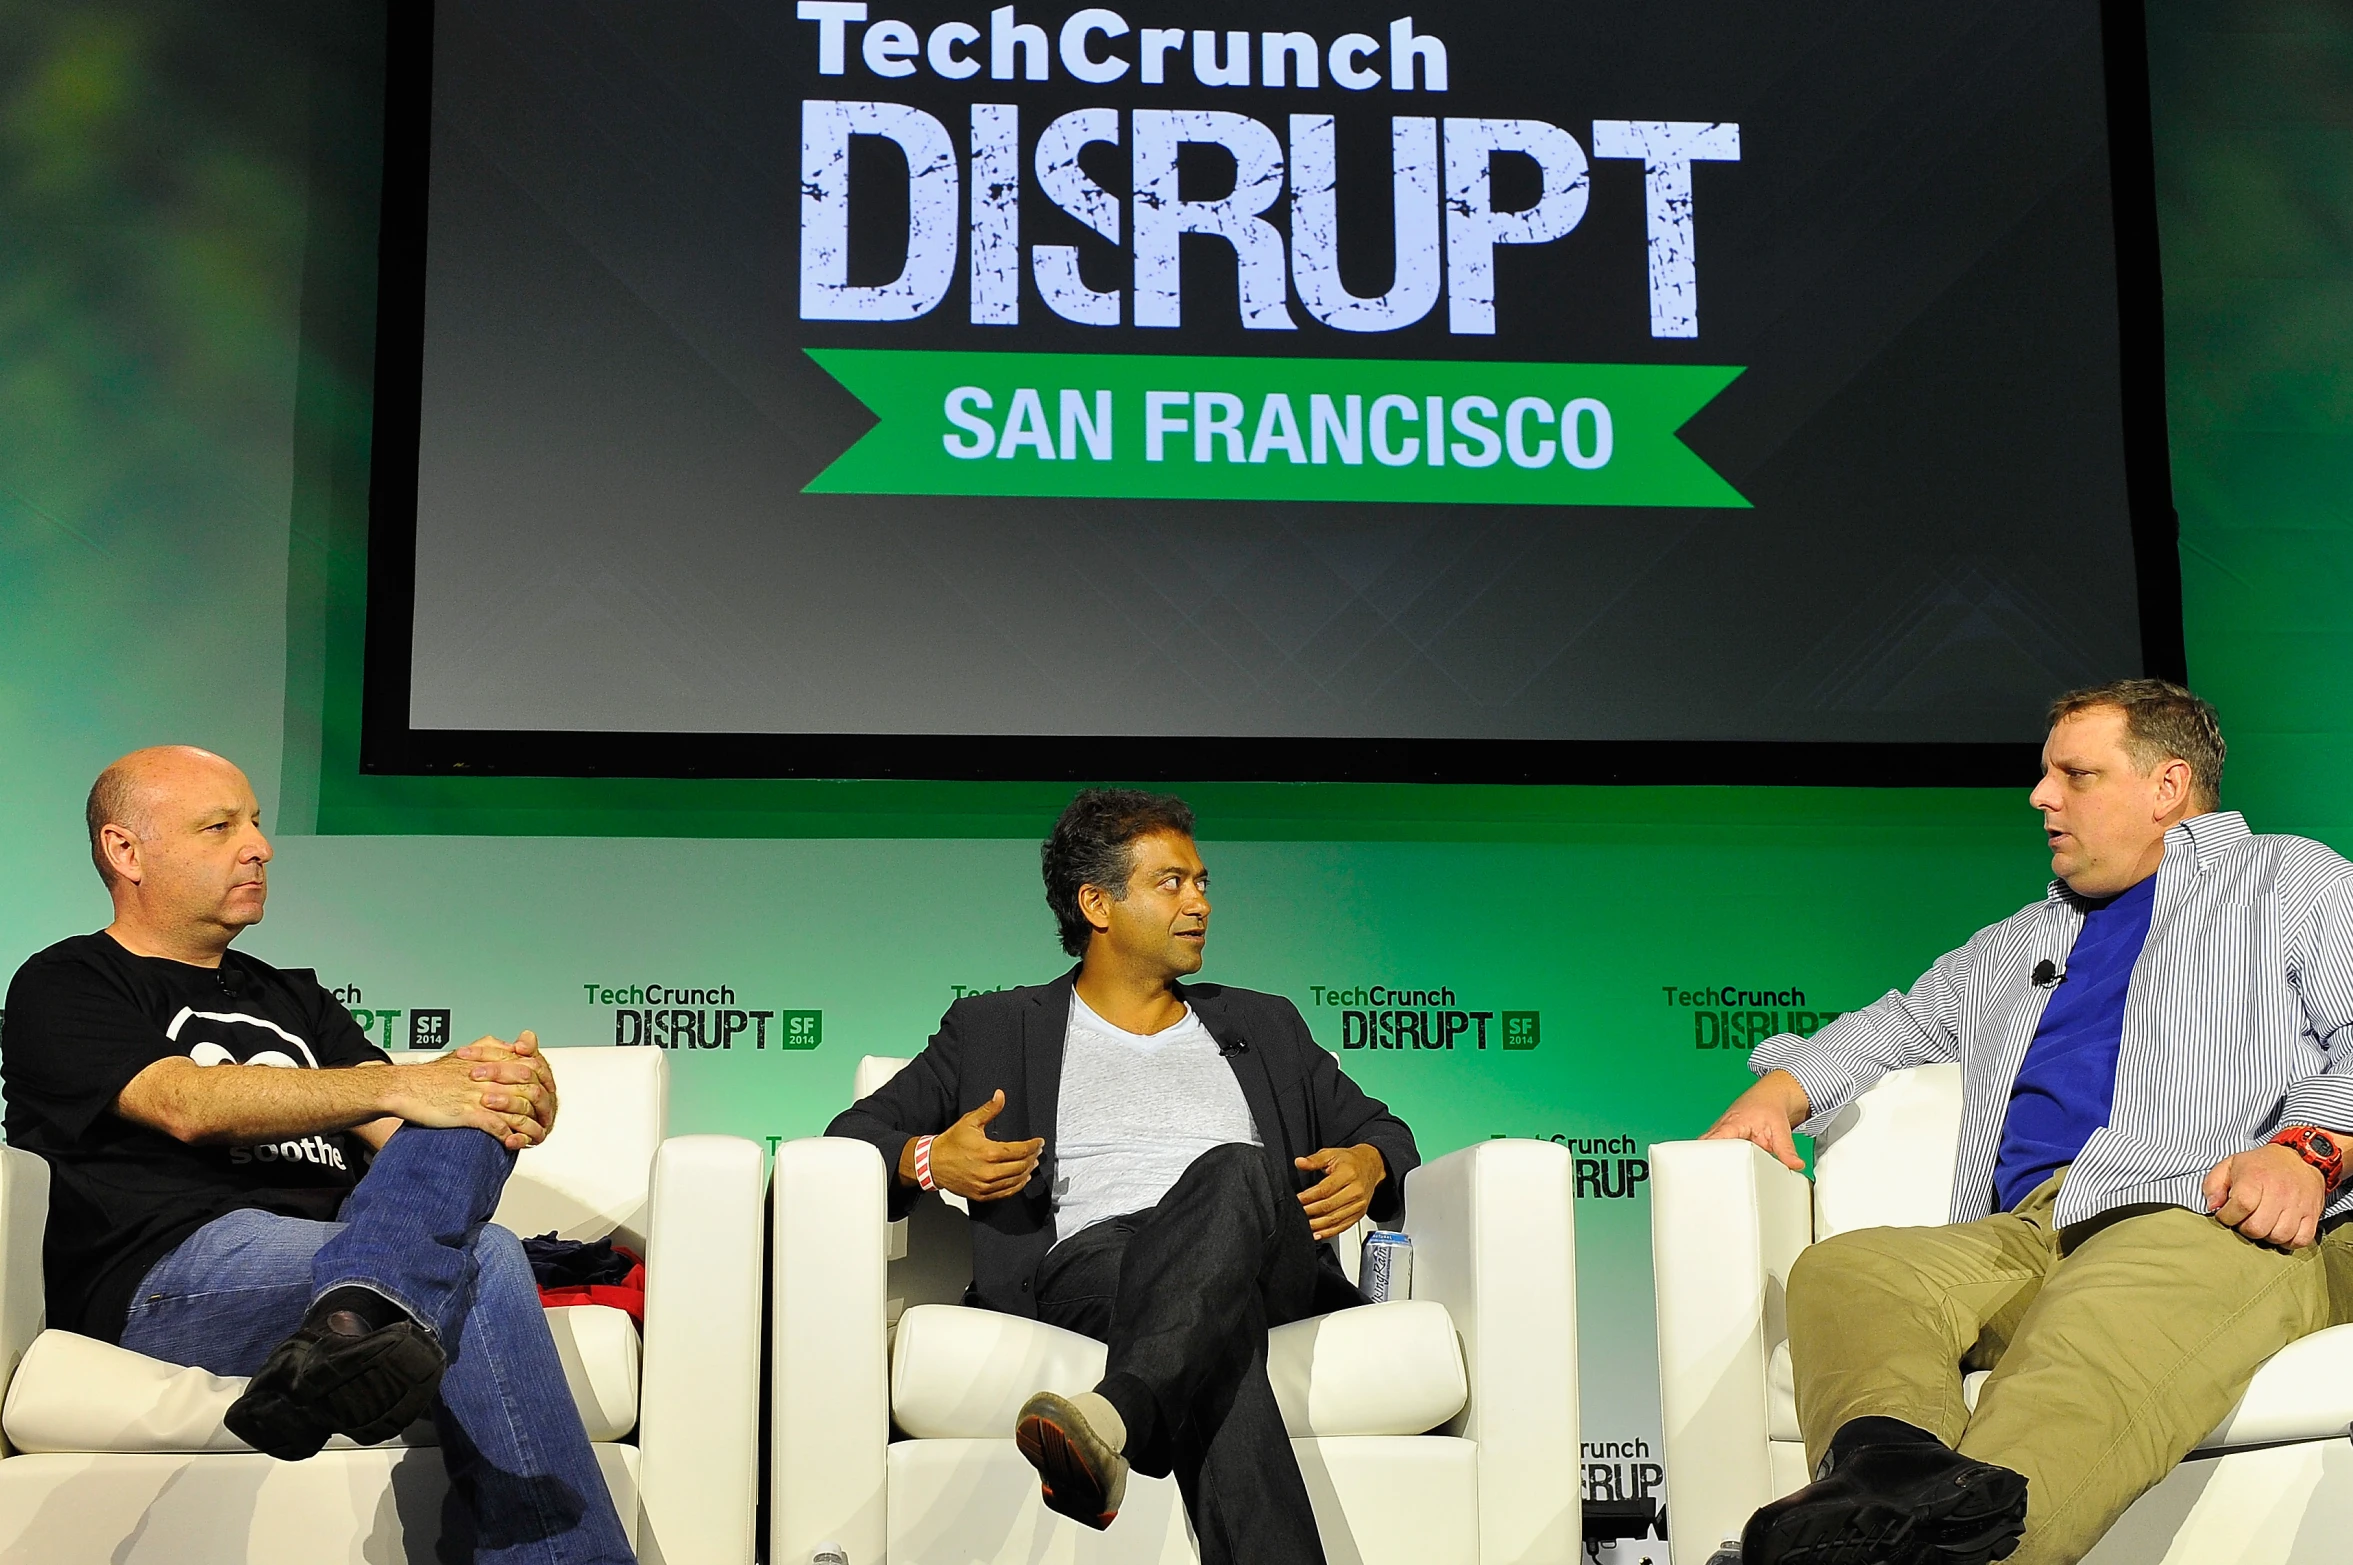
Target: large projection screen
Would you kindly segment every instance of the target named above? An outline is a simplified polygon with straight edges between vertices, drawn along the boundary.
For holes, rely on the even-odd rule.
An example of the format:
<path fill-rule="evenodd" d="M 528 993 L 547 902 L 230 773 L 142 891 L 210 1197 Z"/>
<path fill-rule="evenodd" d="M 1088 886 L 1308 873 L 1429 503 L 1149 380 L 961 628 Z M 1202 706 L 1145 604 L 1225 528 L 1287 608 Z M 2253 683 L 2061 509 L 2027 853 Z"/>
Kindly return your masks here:
<path fill-rule="evenodd" d="M 2017 778 L 2056 691 L 2130 673 L 2180 674 L 2179 594 L 2165 456 L 2138 8 L 2076 0 L 1825 6 L 1810 0 L 1181 5 L 1173 11 L 841 0 L 447 0 L 394 11 L 365 706 L 364 764 L 385 772 L 1959 782 Z"/>

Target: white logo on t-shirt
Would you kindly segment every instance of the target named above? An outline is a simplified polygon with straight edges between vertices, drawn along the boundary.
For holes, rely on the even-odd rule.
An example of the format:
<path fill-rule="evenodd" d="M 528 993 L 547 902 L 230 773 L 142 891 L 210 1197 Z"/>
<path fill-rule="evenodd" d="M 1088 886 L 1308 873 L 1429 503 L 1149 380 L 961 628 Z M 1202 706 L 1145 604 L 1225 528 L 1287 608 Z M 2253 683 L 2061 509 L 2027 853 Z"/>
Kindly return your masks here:
<path fill-rule="evenodd" d="M 202 1012 L 183 1006 L 165 1031 L 174 1043 L 189 1042 L 187 1057 L 200 1067 L 235 1064 L 296 1069 L 317 1067 L 316 1057 L 306 1042 L 270 1020 L 246 1013 Z M 340 1147 L 326 1135 L 228 1148 L 230 1163 L 304 1163 L 349 1171 Z M 283 1045 L 299 1052 L 299 1059 Z"/>
<path fill-rule="evenodd" d="M 318 1061 L 306 1042 L 268 1019 L 244 1013 L 199 1012 L 184 1006 L 166 1028 L 166 1037 L 178 1043 L 191 1022 L 209 1024 L 195 1027 L 192 1032 L 210 1035 L 191 1045 L 188 1056 L 200 1066 L 233 1063 L 298 1067 L 298 1062 L 282 1050 L 268 1047 L 257 1049 L 253 1045 L 269 1040 L 251 1037 L 249 1029 L 260 1029 L 300 1051 L 301 1063 L 316 1069 Z"/>

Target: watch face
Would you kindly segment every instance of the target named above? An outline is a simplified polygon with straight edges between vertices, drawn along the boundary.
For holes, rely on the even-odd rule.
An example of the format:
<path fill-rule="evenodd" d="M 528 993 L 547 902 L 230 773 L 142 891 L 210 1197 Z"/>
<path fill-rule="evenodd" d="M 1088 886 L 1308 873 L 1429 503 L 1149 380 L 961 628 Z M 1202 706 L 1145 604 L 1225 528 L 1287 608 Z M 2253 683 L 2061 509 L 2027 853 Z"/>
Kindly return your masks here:
<path fill-rule="evenodd" d="M 2337 1143 L 2327 1133 L 2315 1131 L 2308 1138 L 2307 1144 L 2312 1153 L 2325 1160 L 2337 1157 L 2340 1152 Z"/>

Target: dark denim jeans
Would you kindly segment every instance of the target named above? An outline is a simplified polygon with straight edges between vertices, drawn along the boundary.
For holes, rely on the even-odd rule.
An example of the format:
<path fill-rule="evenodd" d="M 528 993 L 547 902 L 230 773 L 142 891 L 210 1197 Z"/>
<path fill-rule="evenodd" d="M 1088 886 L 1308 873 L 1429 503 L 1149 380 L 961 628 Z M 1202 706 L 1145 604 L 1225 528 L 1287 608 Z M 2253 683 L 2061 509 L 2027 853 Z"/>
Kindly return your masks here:
<path fill-rule="evenodd" d="M 519 1240 L 489 1221 L 514 1158 L 482 1131 L 408 1126 L 393 1135 L 343 1207 L 343 1222 L 319 1223 L 254 1211 L 232 1212 L 199 1230 L 156 1265 L 140 1286 L 121 1338 L 126 1349 L 226 1376 L 251 1376 L 321 1293 L 351 1283 L 394 1298 L 434 1330 L 449 1360 L 433 1415 L 452 1487 L 442 1556 L 490 1565 L 635 1565 L 632 1554 L 575 1407 Z"/>

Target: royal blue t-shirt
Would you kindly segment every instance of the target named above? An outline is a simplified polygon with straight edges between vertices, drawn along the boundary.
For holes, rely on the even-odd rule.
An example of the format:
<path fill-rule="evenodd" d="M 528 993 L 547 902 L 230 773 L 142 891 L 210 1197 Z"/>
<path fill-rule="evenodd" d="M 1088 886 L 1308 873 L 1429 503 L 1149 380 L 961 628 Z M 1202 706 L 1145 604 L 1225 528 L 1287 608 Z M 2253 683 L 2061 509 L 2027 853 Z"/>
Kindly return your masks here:
<path fill-rule="evenodd" d="M 2150 927 L 2156 877 L 2151 876 L 2105 902 L 2092 906 L 2064 966 L 2064 976 L 2045 1009 L 2014 1084 L 1993 1177 L 1999 1210 L 2010 1211 L 2054 1172 L 2075 1159 L 2093 1132 L 2107 1124 L 2111 1110 L 2123 1014 L 2130 978 Z"/>

